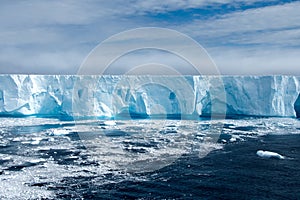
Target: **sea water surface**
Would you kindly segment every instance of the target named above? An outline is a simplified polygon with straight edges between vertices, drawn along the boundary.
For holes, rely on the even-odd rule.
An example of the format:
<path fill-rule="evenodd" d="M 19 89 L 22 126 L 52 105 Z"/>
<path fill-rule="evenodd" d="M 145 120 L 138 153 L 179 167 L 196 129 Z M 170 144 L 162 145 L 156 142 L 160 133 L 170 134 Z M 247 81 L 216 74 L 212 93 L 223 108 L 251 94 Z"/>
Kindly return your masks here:
<path fill-rule="evenodd" d="M 0 118 L 0 199 L 300 199 L 300 120 L 292 118 L 248 118 L 217 120 L 213 121 L 207 120 L 186 121 L 174 120 L 98 120 L 62 121 L 57 119 L 37 118 Z M 263 157 L 256 155 L 259 150 L 270 151 L 282 155 L 284 159 Z M 223 129 L 214 132 L 211 123 L 221 124 Z"/>

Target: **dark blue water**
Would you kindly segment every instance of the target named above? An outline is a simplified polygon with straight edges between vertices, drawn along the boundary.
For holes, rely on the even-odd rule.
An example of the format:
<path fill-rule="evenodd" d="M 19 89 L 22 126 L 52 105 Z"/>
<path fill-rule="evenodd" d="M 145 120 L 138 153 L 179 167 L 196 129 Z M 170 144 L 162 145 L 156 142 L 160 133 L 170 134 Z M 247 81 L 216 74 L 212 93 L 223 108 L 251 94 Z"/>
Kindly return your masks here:
<path fill-rule="evenodd" d="M 96 186 L 92 184 L 94 177 L 80 177 L 64 179 L 63 181 L 52 188 L 55 191 L 59 191 L 57 194 L 59 198 L 66 199 L 153 199 L 300 199 L 300 135 L 288 135 L 273 136 L 268 135 L 236 144 L 226 144 L 223 150 L 217 150 L 212 152 L 207 156 L 201 159 L 196 155 L 184 155 L 173 164 L 164 168 L 154 172 L 135 175 L 140 176 L 147 177 L 148 181 L 128 181 L 100 186 Z M 273 150 L 289 157 L 289 159 L 282 160 L 261 158 L 256 155 L 256 150 L 265 149 Z"/>
<path fill-rule="evenodd" d="M 199 156 L 199 152 L 194 147 L 187 150 L 171 162 L 163 164 L 159 167 L 152 166 L 149 171 L 128 170 L 133 160 L 154 152 L 156 157 L 161 158 L 161 162 L 166 162 L 165 156 L 159 157 L 159 152 L 164 150 L 164 145 L 170 145 L 169 151 L 182 150 L 182 146 L 177 146 L 183 139 L 185 147 L 189 147 L 193 144 L 198 143 L 204 146 L 210 143 L 205 141 L 202 137 L 209 126 L 206 122 L 188 122 L 188 124 L 179 124 L 175 121 L 159 126 L 158 121 L 150 122 L 139 121 L 135 123 L 119 122 L 115 124 L 110 122 L 84 122 L 80 123 L 56 121 L 52 119 L 0 119 L 0 199 L 300 199 L 300 121 L 295 119 L 280 119 L 276 118 L 256 119 L 224 120 L 222 133 L 214 146 L 218 147 L 213 149 L 205 156 Z M 286 159 L 264 158 L 260 157 L 255 153 L 259 150 L 266 150 L 282 154 Z M 112 144 L 118 144 L 123 148 L 121 157 L 118 151 L 114 152 L 116 148 Z M 176 139 L 177 134 L 190 131 L 192 138 L 188 133 Z M 156 162 L 150 163 L 145 162 L 141 165 L 155 165 Z M 128 160 L 128 168 L 124 167 L 125 160 Z M 177 144 L 170 141 L 178 139 Z M 80 134 L 81 130 L 84 134 L 84 139 Z M 94 152 L 100 154 L 97 159 Z M 136 154 L 140 157 L 129 157 Z M 137 137 L 142 133 L 142 138 Z M 122 165 L 116 165 L 119 161 Z"/>

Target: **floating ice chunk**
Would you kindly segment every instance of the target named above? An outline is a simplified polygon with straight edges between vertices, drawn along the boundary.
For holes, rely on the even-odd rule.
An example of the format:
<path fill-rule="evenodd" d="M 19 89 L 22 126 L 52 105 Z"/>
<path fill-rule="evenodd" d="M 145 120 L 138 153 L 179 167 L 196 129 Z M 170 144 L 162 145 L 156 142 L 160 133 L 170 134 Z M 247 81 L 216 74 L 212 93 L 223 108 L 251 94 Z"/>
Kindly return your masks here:
<path fill-rule="evenodd" d="M 36 140 L 30 143 L 33 145 L 37 145 L 40 144 L 40 140 Z"/>
<path fill-rule="evenodd" d="M 115 126 L 116 124 L 116 122 L 114 121 L 108 120 L 110 121 L 104 121 L 103 124 L 107 126 Z"/>
<path fill-rule="evenodd" d="M 256 154 L 261 157 L 266 158 L 271 158 L 284 159 L 285 157 L 275 152 L 268 151 L 258 150 Z"/>
<path fill-rule="evenodd" d="M 36 145 L 40 144 L 40 142 L 44 139 L 40 137 L 36 137 L 38 138 L 33 138 L 33 141 L 31 143 L 32 145 Z"/>
<path fill-rule="evenodd" d="M 226 143 L 228 142 L 224 139 L 220 140 L 224 143 Z"/>
<path fill-rule="evenodd" d="M 49 133 L 49 135 L 53 135 L 57 136 L 60 135 L 66 135 L 70 133 L 70 130 L 62 129 L 52 129 Z"/>
<path fill-rule="evenodd" d="M 232 135 L 232 136 L 229 141 L 232 142 L 237 142 L 238 140 L 243 141 L 242 137 L 241 139 L 239 135 Z"/>
<path fill-rule="evenodd" d="M 17 138 L 13 138 L 12 141 L 14 142 L 18 142 L 22 141 L 22 138 L 18 137 Z"/>
<path fill-rule="evenodd" d="M 32 159 L 27 162 L 29 162 L 35 164 L 37 164 L 41 162 L 46 162 L 46 160 L 41 158 L 37 159 Z"/>
<path fill-rule="evenodd" d="M 11 156 L 5 156 L 5 157 L 2 155 L 0 155 L 0 159 L 4 161 L 8 161 L 13 159 L 12 158 Z"/>

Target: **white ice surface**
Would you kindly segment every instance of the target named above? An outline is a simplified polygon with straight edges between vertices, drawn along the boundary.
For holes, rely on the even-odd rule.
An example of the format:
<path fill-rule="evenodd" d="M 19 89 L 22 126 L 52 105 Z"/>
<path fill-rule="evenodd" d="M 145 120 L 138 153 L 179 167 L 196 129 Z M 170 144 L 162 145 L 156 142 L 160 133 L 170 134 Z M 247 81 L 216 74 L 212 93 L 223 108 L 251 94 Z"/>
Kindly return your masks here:
<path fill-rule="evenodd" d="M 215 84 L 221 78 L 216 76 L 187 76 L 183 77 L 153 76 L 108 76 L 44 75 L 0 75 L 0 114 L 13 116 L 17 115 L 58 116 L 94 116 L 108 118 L 112 118 L 119 114 L 134 113 L 145 115 L 157 115 L 180 114 L 187 115 L 196 114 L 200 115 L 204 114 L 208 114 L 213 110 L 218 111 L 218 106 L 223 106 L 227 107 L 227 113 L 231 115 L 281 116 L 288 117 L 292 117 L 296 116 L 294 108 L 294 104 L 300 92 L 299 81 L 299 77 L 287 76 L 224 76 L 222 79 L 224 86 Z M 217 94 L 222 94 L 223 88 L 225 88 L 226 99 L 217 96 L 211 97 L 212 90 Z M 214 109 L 211 108 L 212 101 Z"/>

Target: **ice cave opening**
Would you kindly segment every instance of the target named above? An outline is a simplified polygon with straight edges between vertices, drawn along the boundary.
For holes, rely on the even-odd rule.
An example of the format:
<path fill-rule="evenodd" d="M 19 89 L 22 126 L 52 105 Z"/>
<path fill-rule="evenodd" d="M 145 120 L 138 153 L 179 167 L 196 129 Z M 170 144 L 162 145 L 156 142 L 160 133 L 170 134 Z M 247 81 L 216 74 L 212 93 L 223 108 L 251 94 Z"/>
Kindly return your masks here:
<path fill-rule="evenodd" d="M 299 94 L 297 99 L 296 100 L 294 104 L 294 109 L 296 113 L 296 117 L 299 118 L 300 118 L 300 94 Z"/>

